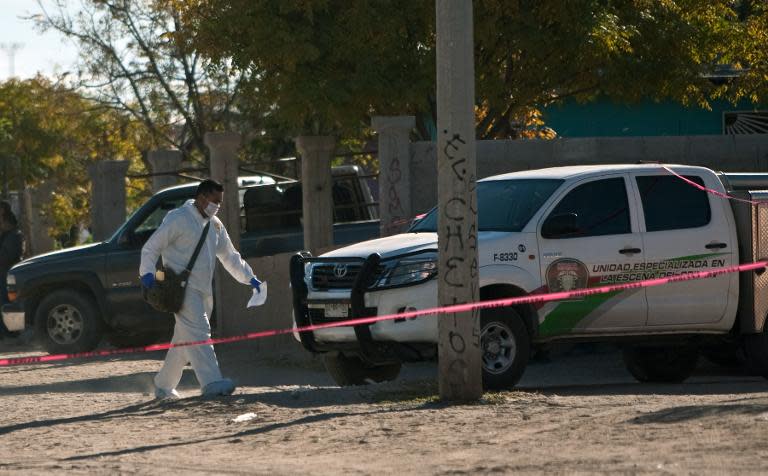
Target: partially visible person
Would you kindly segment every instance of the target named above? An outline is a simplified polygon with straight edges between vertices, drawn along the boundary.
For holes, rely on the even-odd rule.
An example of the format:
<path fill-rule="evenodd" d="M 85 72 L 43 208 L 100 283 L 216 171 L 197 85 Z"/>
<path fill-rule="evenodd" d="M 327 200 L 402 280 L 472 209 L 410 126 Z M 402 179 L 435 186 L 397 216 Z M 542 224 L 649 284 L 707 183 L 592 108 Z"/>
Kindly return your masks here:
<path fill-rule="evenodd" d="M 17 219 L 11 208 L 10 204 L 6 201 L 0 201 L 0 304 L 4 304 L 8 302 L 7 284 L 6 281 L 8 272 L 10 268 L 21 260 L 23 253 L 23 237 L 18 225 Z M 12 336 L 0 318 L 0 337 Z"/>

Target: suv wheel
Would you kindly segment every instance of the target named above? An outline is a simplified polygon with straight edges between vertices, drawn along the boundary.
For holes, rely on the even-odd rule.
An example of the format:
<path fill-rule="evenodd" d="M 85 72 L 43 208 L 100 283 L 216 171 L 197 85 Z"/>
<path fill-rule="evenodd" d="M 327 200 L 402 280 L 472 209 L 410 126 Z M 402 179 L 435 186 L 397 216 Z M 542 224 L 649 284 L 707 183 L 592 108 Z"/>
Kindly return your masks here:
<path fill-rule="evenodd" d="M 507 308 L 494 308 L 481 310 L 481 322 L 480 343 L 482 355 L 482 376 L 484 389 L 505 389 L 514 386 L 521 378 L 527 365 L 530 355 L 530 337 L 521 317 L 516 310 Z"/>
<path fill-rule="evenodd" d="M 342 386 L 364 385 L 370 383 L 375 383 L 394 380 L 399 374 L 401 367 L 401 363 L 396 363 L 374 366 L 370 366 L 357 357 L 351 356 L 346 356 L 341 353 L 328 353 L 323 356 L 324 365 L 327 371 L 337 385 Z"/>
<path fill-rule="evenodd" d="M 697 348 L 689 346 L 675 347 L 664 346 L 666 347 L 632 347 L 624 349 L 623 356 L 627 370 L 640 382 L 679 383 L 688 378 L 696 368 L 699 353 Z"/>
<path fill-rule="evenodd" d="M 73 353 L 90 351 L 96 348 L 102 338 L 104 326 L 95 302 L 91 297 L 77 291 L 64 289 L 55 291 L 43 299 L 37 308 L 35 315 L 35 330 L 37 339 L 49 353 Z"/>

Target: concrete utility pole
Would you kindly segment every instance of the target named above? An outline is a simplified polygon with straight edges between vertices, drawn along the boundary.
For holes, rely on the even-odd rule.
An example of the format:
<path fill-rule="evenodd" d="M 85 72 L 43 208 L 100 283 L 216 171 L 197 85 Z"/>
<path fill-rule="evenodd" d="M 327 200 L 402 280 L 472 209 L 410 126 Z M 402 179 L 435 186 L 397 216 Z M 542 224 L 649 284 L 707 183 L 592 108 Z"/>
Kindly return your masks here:
<path fill-rule="evenodd" d="M 438 224 L 439 268 L 438 301 L 440 306 L 479 301 L 478 271 L 475 133 L 474 118 L 473 9 L 471 0 L 436 0 L 437 70 Z M 482 395 L 482 383 L 479 320 L 479 311 L 439 315 L 439 390 L 441 399 L 455 401 L 478 400 Z"/>
<path fill-rule="evenodd" d="M 21 43 L 1 43 L 0 48 L 6 53 L 8 60 L 8 78 L 12 78 L 15 77 L 15 58 L 16 54 L 24 45 Z"/>

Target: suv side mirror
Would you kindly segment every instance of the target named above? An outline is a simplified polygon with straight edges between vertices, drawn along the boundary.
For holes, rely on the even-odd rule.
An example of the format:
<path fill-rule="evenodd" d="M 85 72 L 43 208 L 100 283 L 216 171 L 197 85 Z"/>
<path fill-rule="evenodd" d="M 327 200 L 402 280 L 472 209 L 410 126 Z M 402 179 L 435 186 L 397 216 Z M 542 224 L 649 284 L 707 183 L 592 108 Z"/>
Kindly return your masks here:
<path fill-rule="evenodd" d="M 118 240 L 118 245 L 121 247 L 126 248 L 130 247 L 133 241 L 132 237 L 133 233 L 130 231 L 124 231 L 120 236 Z"/>
<path fill-rule="evenodd" d="M 542 237 L 547 238 L 558 238 L 572 236 L 576 235 L 579 231 L 578 222 L 578 214 L 570 212 L 572 213 L 563 213 L 549 216 L 542 226 Z"/>

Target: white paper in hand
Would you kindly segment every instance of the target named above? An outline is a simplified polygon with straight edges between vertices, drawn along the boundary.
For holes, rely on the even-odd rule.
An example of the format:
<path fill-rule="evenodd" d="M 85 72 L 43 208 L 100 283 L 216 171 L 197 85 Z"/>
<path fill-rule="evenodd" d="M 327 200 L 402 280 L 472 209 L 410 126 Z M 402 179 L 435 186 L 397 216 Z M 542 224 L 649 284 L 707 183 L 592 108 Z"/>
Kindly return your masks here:
<path fill-rule="evenodd" d="M 254 287 L 252 296 L 249 301 L 247 305 L 248 308 L 253 307 L 259 306 L 263 305 L 266 301 L 267 297 L 267 283 L 266 281 L 260 284 L 261 292 L 257 291 Z"/>

